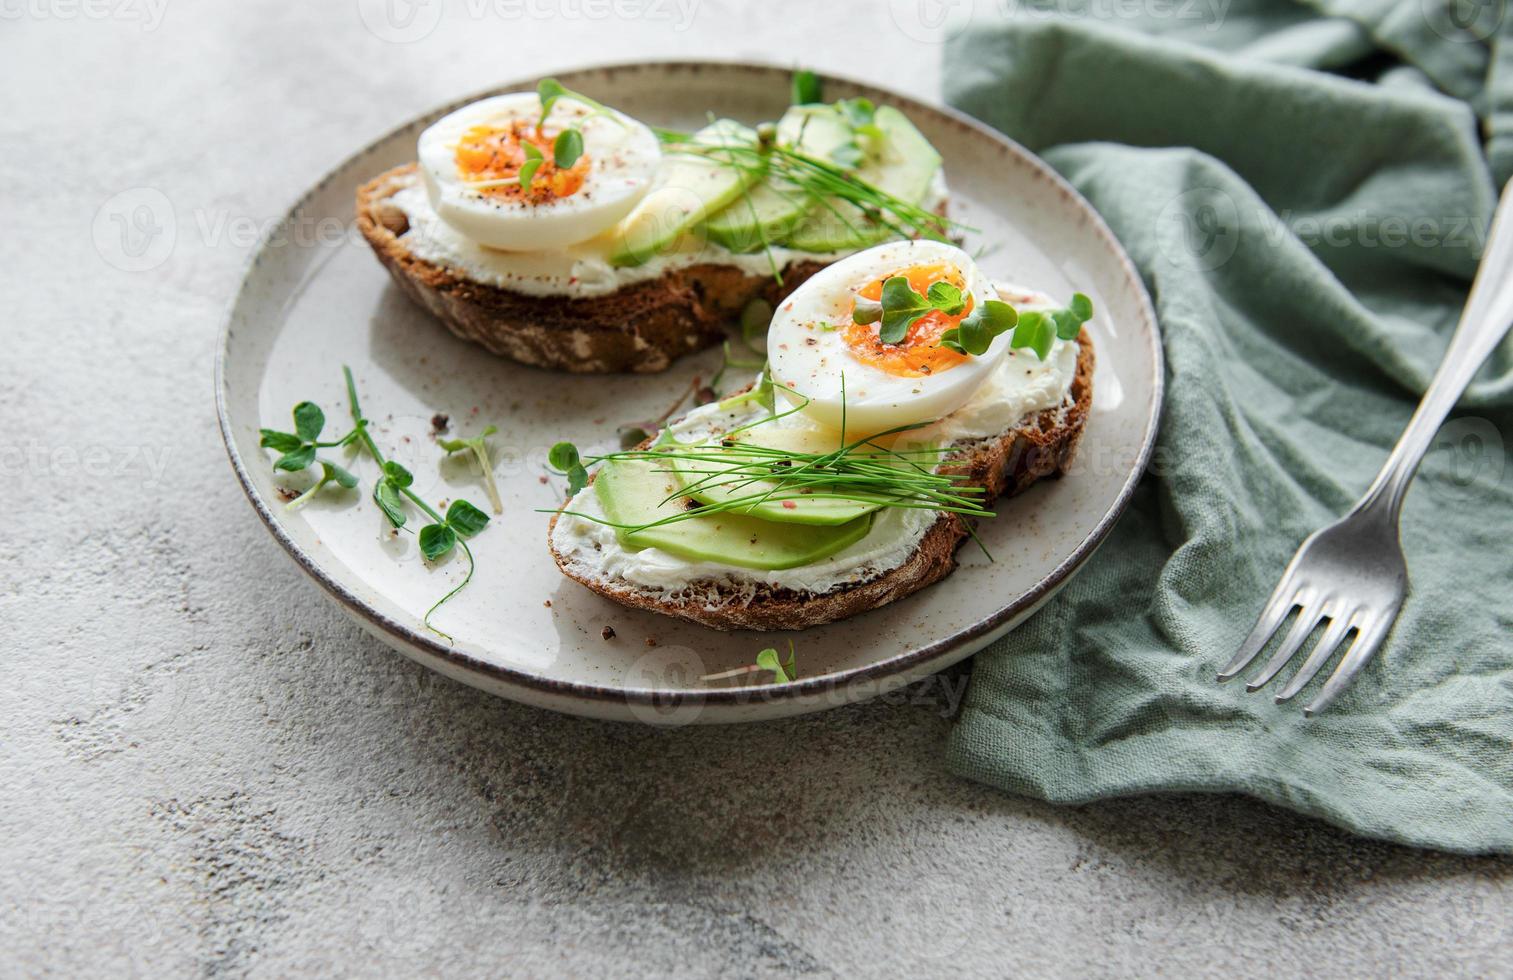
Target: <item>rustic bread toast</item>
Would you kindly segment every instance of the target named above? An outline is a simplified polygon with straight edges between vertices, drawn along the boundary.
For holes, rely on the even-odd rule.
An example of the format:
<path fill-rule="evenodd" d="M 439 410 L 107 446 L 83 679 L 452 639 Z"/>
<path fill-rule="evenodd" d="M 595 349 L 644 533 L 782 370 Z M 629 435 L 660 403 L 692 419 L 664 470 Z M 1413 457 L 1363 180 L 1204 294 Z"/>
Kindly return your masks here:
<path fill-rule="evenodd" d="M 782 273 L 781 282 L 771 275 L 751 275 L 734 266 L 709 263 L 674 268 L 656 279 L 630 284 L 610 294 L 583 298 L 532 295 L 470 280 L 464 274 L 415 256 L 402 239 L 410 224 L 407 215 L 389 198 L 420 180 L 416 163 L 385 172 L 359 188 L 356 200 L 357 226 L 400 289 L 442 321 L 455 335 L 524 364 L 578 373 L 657 372 L 665 369 L 678 357 L 721 342 L 727 336 L 724 327 L 754 299 L 763 298 L 775 305 L 826 264 L 808 260 L 791 263 Z"/>
<path fill-rule="evenodd" d="M 956 568 L 955 550 L 968 535 L 967 522 L 956 514 L 941 513 L 905 561 L 864 581 L 844 584 L 822 594 L 766 587 L 739 596 L 715 582 L 692 582 L 675 595 L 609 577 L 589 563 L 558 551 L 552 533 L 561 514 L 552 518 L 547 539 L 562 573 L 619 604 L 660 613 L 721 630 L 798 630 L 851 617 L 904 597 L 944 578 Z M 1066 399 L 1060 406 L 1034 413 L 998 436 L 956 444 L 941 469 L 962 475 L 971 483 L 986 489 L 986 499 L 1020 493 L 1041 478 L 1063 473 L 1070 463 L 1090 412 L 1095 353 L 1086 329 L 1079 337 L 1076 371 Z"/>

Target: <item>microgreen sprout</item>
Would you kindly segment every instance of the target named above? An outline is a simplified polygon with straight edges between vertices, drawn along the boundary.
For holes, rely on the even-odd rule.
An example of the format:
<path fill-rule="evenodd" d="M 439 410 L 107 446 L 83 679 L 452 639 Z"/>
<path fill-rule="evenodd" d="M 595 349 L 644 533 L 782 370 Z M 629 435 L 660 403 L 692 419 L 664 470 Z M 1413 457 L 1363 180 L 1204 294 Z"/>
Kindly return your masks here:
<path fill-rule="evenodd" d="M 343 437 L 329 442 L 318 439 L 326 423 L 323 411 L 311 401 L 300 402 L 293 410 L 295 431 L 291 433 L 262 428 L 260 446 L 282 452 L 273 468 L 289 471 L 299 471 L 318 461 L 323 471 L 319 481 L 287 505 L 290 510 L 299 507 L 330 482 L 351 490 L 359 484 L 356 476 L 336 464 L 316 456 L 317 449 L 356 444 L 364 448 L 380 467 L 371 497 L 395 530 L 404 529 L 408 519 L 407 502 L 420 510 L 432 522 L 421 528 L 418 537 L 419 548 L 426 561 L 438 562 L 460 545 L 468 560 L 468 570 L 462 582 L 435 602 L 425 613 L 423 624 L 450 642 L 453 637 L 431 625 L 430 620 L 435 611 L 470 583 L 476 565 L 466 541 L 485 529 L 490 517 L 464 499 L 453 500 L 444 517 L 413 490 L 414 475 L 397 461 L 386 459 L 368 431 L 369 422 L 361 413 L 354 377 L 349 367 L 343 366 L 353 428 Z M 457 443 L 456 449 L 472 449 L 482 465 L 497 511 L 502 510 L 492 480 L 482 439 L 496 430 L 490 425 L 478 438 L 442 441 L 444 449 L 447 443 Z"/>
<path fill-rule="evenodd" d="M 503 513 L 503 504 L 494 477 L 486 442 L 487 437 L 496 433 L 498 429 L 493 425 L 488 425 L 479 435 L 471 438 L 438 439 L 438 445 L 449 454 L 464 451 L 471 451 L 479 468 L 493 511 L 496 515 Z"/>
<path fill-rule="evenodd" d="M 770 672 L 772 676 L 770 683 L 789 683 L 797 679 L 795 643 L 789 638 L 788 645 L 788 656 L 785 662 L 781 659 L 776 648 L 766 648 L 756 654 L 755 663 L 720 672 L 704 675 L 699 679 L 703 681 L 722 680 L 754 673 Z"/>
<path fill-rule="evenodd" d="M 1083 293 L 1075 293 L 1068 307 L 1050 311 L 1030 311 L 1021 315 L 1009 304 L 992 298 L 978 304 L 957 326 L 941 334 L 940 345 L 961 354 L 979 356 L 987 351 L 996 337 L 1012 329 L 1011 347 L 1032 349 L 1042 361 L 1046 358 L 1057 339 L 1070 340 L 1076 337 L 1082 326 L 1093 314 L 1092 302 Z M 917 319 L 939 310 L 949 316 L 958 316 L 966 306 L 964 296 L 959 287 L 944 281 L 933 283 L 923 296 L 903 276 L 893 276 L 884 281 L 880 301 L 858 297 L 853 314 L 855 322 L 865 324 L 881 321 L 878 340 L 887 344 L 901 343 Z"/>
<path fill-rule="evenodd" d="M 756 659 L 756 667 L 773 672 L 773 683 L 784 683 L 791 682 L 796 679 L 796 654 L 794 640 L 788 639 L 789 654 L 786 662 L 780 660 L 775 648 L 766 648 L 758 653 Z"/>
<path fill-rule="evenodd" d="M 584 151 L 584 142 L 580 127 L 582 123 L 597 116 L 605 116 L 623 127 L 624 123 L 615 111 L 582 94 L 568 89 L 555 79 L 547 78 L 538 83 L 537 90 L 542 109 L 537 125 L 538 133 L 542 130 L 551 111 L 560 99 L 567 98 L 578 102 L 591 109 L 590 113 L 562 130 L 553 141 L 554 165 L 562 169 L 572 168 Z"/>
<path fill-rule="evenodd" d="M 528 141 L 522 141 L 521 145 L 524 151 L 526 159 L 519 172 L 519 182 L 522 190 L 528 190 L 532 179 L 544 161 L 544 156 L 536 146 Z"/>
<path fill-rule="evenodd" d="M 939 311 L 951 316 L 959 315 L 965 307 L 965 301 L 960 289 L 952 283 L 942 281 L 932 284 L 924 295 L 916 291 L 904 276 L 891 276 L 883 283 L 880 301 L 873 301 L 858 296 L 853 314 L 854 321 L 865 324 L 880 321 L 879 338 L 883 343 L 897 344 L 904 340 L 909 330 L 917 320 L 932 312 Z"/>
<path fill-rule="evenodd" d="M 584 142 L 580 130 L 570 127 L 559 133 L 553 142 L 554 162 L 557 167 L 564 169 L 572 167 L 581 156 L 584 150 Z"/>
<path fill-rule="evenodd" d="M 548 463 L 556 471 L 568 479 L 569 489 L 569 496 L 574 496 L 587 485 L 588 477 L 586 468 L 575 445 L 564 441 L 551 446 L 548 456 Z"/>
<path fill-rule="evenodd" d="M 1016 327 L 1020 317 L 1014 307 L 999 300 L 988 299 L 978 306 L 954 328 L 943 333 L 940 339 L 941 345 L 960 354 L 978 356 L 986 352 L 996 337 Z M 1019 343 L 1021 337 L 1017 333 L 1011 341 L 1014 346 L 1034 346 L 1033 344 Z"/>
<path fill-rule="evenodd" d="M 1071 302 L 1064 308 L 1046 311 L 1030 311 L 1021 315 L 1013 339 L 1013 346 L 1033 348 L 1042 361 L 1047 357 L 1056 339 L 1071 340 L 1078 336 L 1083 324 L 1093 316 L 1092 301 L 1083 293 L 1074 293 Z"/>
<path fill-rule="evenodd" d="M 406 502 L 414 505 L 432 522 L 421 529 L 419 536 L 420 551 L 428 562 L 438 562 L 459 546 L 467 558 L 468 568 L 463 581 L 436 601 L 425 613 L 422 624 L 450 642 L 453 637 L 430 624 L 434 612 L 469 584 L 477 565 L 465 540 L 477 535 L 488 525 L 489 517 L 469 502 L 459 499 L 452 502 L 444 516 L 417 494 L 413 488 L 413 475 L 400 463 L 385 458 L 368 431 L 369 421 L 362 415 L 354 378 L 349 367 L 343 365 L 350 411 L 354 425 L 353 434 L 380 467 L 380 476 L 375 480 L 373 499 L 395 530 L 403 529 L 407 523 Z"/>
<path fill-rule="evenodd" d="M 302 506 L 330 482 L 346 489 L 355 488 L 358 482 L 355 476 L 334 462 L 317 457 L 318 449 L 348 446 L 358 435 L 355 430 L 337 440 L 321 442 L 320 435 L 325 426 L 324 412 L 312 402 L 304 401 L 295 406 L 292 412 L 295 431 L 291 433 L 264 428 L 260 430 L 260 447 L 277 450 L 281 454 L 273 465 L 274 469 L 289 472 L 301 471 L 318 462 L 322 472 L 317 481 L 287 504 L 285 509 L 294 510 Z"/>

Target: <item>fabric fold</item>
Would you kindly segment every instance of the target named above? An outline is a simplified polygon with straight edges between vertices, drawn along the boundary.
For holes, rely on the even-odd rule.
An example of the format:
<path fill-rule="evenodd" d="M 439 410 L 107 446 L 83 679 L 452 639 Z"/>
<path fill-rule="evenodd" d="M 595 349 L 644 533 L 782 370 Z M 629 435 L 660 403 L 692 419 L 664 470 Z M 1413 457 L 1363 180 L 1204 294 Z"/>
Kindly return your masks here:
<path fill-rule="evenodd" d="M 1025 18 L 975 25 L 949 47 L 948 100 L 1039 152 L 1086 196 L 1119 236 L 1153 293 L 1166 344 L 1167 400 L 1155 457 L 1130 509 L 1090 565 L 1036 616 L 976 658 L 970 690 L 948 751 L 955 772 L 1060 803 L 1147 792 L 1206 790 L 1249 794 L 1375 837 L 1456 851 L 1513 853 L 1513 548 L 1513 479 L 1505 454 L 1513 429 L 1513 361 L 1505 344 L 1436 441 L 1409 495 L 1401 527 L 1414 588 L 1387 646 L 1341 701 L 1319 718 L 1304 720 L 1300 704 L 1328 673 L 1287 707 L 1213 677 L 1238 646 L 1300 540 L 1353 503 L 1385 459 L 1444 352 L 1474 271 L 1496 196 L 1473 103 L 1417 84 L 1378 84 L 1301 66 L 1316 57 L 1366 77 L 1368 66 L 1337 62 L 1370 25 L 1327 18 L 1311 31 L 1292 6 L 1253 1 L 1242 12 L 1257 34 L 1247 45 L 1234 23 L 1217 32 L 1229 50 L 1071 19 Z M 1306 46 L 1289 62 L 1281 37 L 1263 28 L 1280 22 Z M 1269 49 L 1266 61 L 1236 52 Z M 1374 36 L 1363 57 L 1380 58 Z"/>

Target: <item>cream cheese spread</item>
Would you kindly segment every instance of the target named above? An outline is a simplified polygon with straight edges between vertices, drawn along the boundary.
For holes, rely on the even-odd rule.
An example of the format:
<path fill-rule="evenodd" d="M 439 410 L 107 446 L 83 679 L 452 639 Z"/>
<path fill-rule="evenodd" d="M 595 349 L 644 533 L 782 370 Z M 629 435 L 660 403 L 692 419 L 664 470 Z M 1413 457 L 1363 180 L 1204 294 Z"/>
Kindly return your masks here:
<path fill-rule="evenodd" d="M 637 266 L 615 266 L 608 261 L 614 242 L 608 233 L 562 249 L 550 251 L 501 251 L 480 245 L 443 221 L 432 206 L 422 182 L 418 177 L 388 198 L 408 219 L 409 227 L 399 240 L 416 257 L 451 269 L 474 281 L 533 296 L 593 297 L 607 295 L 631 284 L 657 279 L 670 270 L 707 263 L 736 267 L 750 275 L 765 276 L 801 261 L 831 262 L 840 256 L 834 253 L 813 253 L 777 247 L 748 254 L 733 253 L 690 232 L 672 248 Z M 922 206 L 934 210 L 945 202 L 948 191 L 938 170 L 929 196 Z"/>

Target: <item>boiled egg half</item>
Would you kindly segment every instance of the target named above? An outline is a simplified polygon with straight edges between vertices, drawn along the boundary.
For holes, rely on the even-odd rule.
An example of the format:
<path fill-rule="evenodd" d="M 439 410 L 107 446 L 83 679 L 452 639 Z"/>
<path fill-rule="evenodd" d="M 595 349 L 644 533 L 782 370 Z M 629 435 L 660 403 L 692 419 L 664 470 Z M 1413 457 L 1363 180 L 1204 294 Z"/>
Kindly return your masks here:
<path fill-rule="evenodd" d="M 644 124 L 612 110 L 602 114 L 567 96 L 556 101 L 543 124 L 540 99 L 535 92 L 494 96 L 456 110 L 426 129 L 418 139 L 419 163 L 431 205 L 447 224 L 476 243 L 496 249 L 519 251 L 557 250 L 589 239 L 624 218 L 647 192 L 662 160 L 658 139 Z M 561 131 L 574 126 L 582 136 L 583 151 L 569 167 L 559 168 L 554 162 L 554 144 Z M 543 159 L 523 186 L 521 171 L 537 152 Z"/>
<path fill-rule="evenodd" d="M 966 251 L 945 243 L 923 240 L 887 243 L 858 253 L 817 272 L 776 310 L 767 337 L 771 377 L 791 402 L 802 407 L 811 420 L 857 438 L 902 426 L 938 420 L 961 407 L 983 383 L 1009 350 L 1011 333 L 1000 334 L 982 356 L 960 354 L 940 344 L 941 337 L 980 304 L 997 295 Z M 915 321 L 898 344 L 881 342 L 878 322 L 860 323 L 854 318 L 858 300 L 879 301 L 885 281 L 901 276 L 923 297 L 934 282 L 948 282 L 960 289 L 966 303 L 958 315 L 933 310 Z"/>

